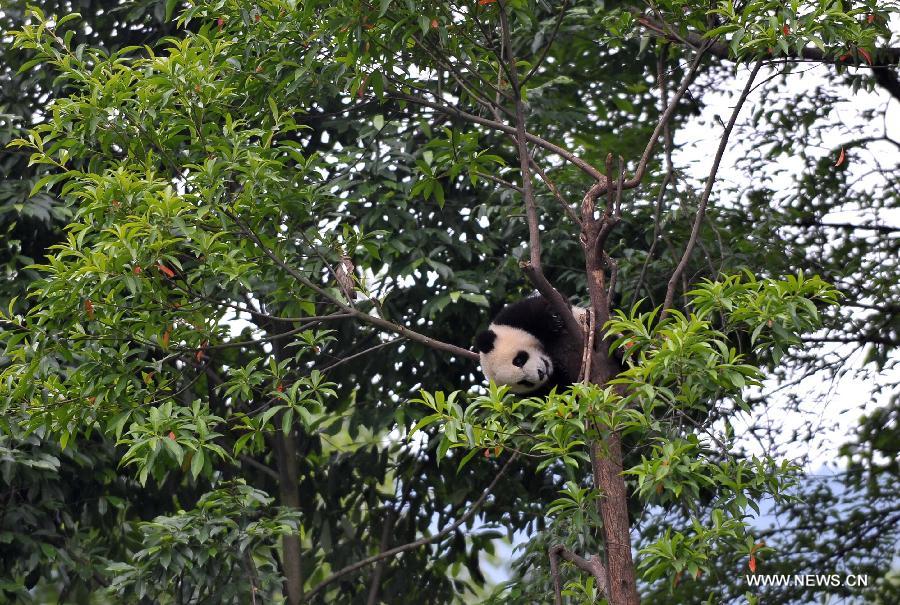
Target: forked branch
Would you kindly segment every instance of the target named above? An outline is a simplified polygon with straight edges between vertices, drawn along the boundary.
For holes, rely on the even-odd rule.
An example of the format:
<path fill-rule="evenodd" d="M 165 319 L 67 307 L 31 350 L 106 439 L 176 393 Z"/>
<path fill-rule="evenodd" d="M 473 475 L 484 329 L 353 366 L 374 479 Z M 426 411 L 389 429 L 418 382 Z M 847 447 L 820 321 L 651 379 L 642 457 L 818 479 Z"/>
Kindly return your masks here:
<path fill-rule="evenodd" d="M 562 605 L 561 579 L 559 573 L 559 558 L 572 563 L 581 570 L 592 575 L 595 580 L 596 587 L 601 597 L 607 597 L 609 593 L 608 576 L 607 569 L 599 556 L 593 556 L 588 560 L 568 550 L 564 545 L 555 545 L 549 549 L 549 553 L 551 573 L 554 585 L 555 605 Z"/>

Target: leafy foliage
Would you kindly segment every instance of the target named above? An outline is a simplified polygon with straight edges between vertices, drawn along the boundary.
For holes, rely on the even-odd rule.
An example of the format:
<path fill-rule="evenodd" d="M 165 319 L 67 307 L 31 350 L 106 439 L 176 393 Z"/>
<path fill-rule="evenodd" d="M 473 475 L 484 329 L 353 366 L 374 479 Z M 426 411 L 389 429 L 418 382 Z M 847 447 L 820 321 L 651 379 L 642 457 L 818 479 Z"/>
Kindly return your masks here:
<path fill-rule="evenodd" d="M 108 570 L 114 574 L 111 584 L 111 592 L 124 599 L 148 599 L 155 603 L 206 603 L 247 602 L 257 598 L 271 599 L 280 594 L 281 575 L 274 541 L 275 537 L 297 531 L 299 524 L 296 511 L 270 511 L 272 498 L 240 481 L 204 494 L 193 509 L 173 516 L 161 516 L 137 526 L 141 536 L 141 547 L 128 563 L 112 563 Z M 234 581 L 239 577 L 246 577 L 246 582 Z"/>

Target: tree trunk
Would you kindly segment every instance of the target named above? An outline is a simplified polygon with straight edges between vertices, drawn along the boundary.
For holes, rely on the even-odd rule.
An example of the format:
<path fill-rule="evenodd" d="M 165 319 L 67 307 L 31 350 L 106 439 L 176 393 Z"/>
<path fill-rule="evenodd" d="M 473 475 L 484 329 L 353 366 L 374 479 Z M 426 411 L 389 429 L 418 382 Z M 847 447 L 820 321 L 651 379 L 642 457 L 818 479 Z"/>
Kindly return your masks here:
<path fill-rule="evenodd" d="M 299 508 L 299 496 L 296 442 L 293 433 L 285 434 L 278 430 L 274 437 L 276 447 L 279 481 L 280 502 L 284 507 Z M 303 572 L 301 562 L 301 546 L 298 534 L 285 534 L 282 539 L 282 564 L 284 576 L 285 593 L 288 605 L 299 605 L 303 595 Z"/>
<path fill-rule="evenodd" d="M 595 487 L 601 491 L 600 511 L 603 523 L 604 537 L 607 556 L 608 598 L 610 605 L 638 605 L 640 600 L 637 590 L 635 569 L 632 555 L 626 486 L 622 472 L 622 457 L 620 437 L 618 433 L 612 432 L 604 443 L 593 443 L 593 465 Z"/>
<path fill-rule="evenodd" d="M 607 555 L 608 599 L 610 605 L 639 605 L 640 599 L 637 589 L 634 561 L 632 556 L 627 494 L 623 471 L 620 433 L 601 426 L 598 430 L 608 435 L 604 441 L 592 443 L 591 459 L 595 487 L 600 493 L 599 509 L 603 524 L 603 539 Z M 610 194 L 607 210 L 599 221 L 593 217 L 596 198 L 593 188 L 586 197 L 582 207 L 582 243 L 585 256 L 588 288 L 597 329 L 601 330 L 610 317 L 610 305 L 605 272 L 608 264 L 603 247 L 605 237 L 618 220 L 613 211 L 613 200 Z M 620 372 L 619 364 L 609 354 L 609 340 L 599 337 L 592 353 L 589 378 L 591 382 L 603 386 Z M 611 157 L 607 162 L 607 172 L 611 175 Z"/>
<path fill-rule="evenodd" d="M 280 430 L 276 431 L 272 439 L 276 456 L 279 481 L 279 501 L 281 505 L 293 509 L 298 509 L 300 504 L 297 442 L 293 428 L 286 434 Z M 299 605 L 303 597 L 304 578 L 301 557 L 301 546 L 299 534 L 285 534 L 282 538 L 282 569 L 284 576 L 284 594 L 288 605 Z M 282 335 L 289 330 L 290 324 L 286 322 L 273 321 L 260 324 L 272 335 Z M 277 361 L 283 361 L 287 356 L 279 339 L 272 339 L 273 353 Z"/>

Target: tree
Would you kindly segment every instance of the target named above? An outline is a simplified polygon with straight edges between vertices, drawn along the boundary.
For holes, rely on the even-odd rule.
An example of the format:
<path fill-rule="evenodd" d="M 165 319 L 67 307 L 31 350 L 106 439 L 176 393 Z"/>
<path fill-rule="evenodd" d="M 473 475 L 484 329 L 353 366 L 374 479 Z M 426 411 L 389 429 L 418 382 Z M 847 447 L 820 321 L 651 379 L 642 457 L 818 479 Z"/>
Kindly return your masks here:
<path fill-rule="evenodd" d="M 611 604 L 638 602 L 637 573 L 648 583 L 711 572 L 712 554 L 753 564 L 763 551 L 743 517 L 766 492 L 780 497 L 792 480 L 789 465 L 735 455 L 729 416 L 746 406 L 741 394 L 815 326 L 836 293 L 818 278 L 727 276 L 704 270 L 706 217 L 722 154 L 765 59 L 807 54 L 806 45 L 821 47 L 819 59 L 880 61 L 895 51 L 877 51 L 891 8 L 755 4 L 691 12 L 685 3 L 664 3 L 648 17 L 582 2 L 546 9 L 529 3 L 425 4 L 382 2 L 377 9 L 346 4 L 264 2 L 251 9 L 227 2 L 195 4 L 180 15 L 185 33 L 159 47 L 106 52 L 72 45 L 65 32 L 73 21 L 34 14 L 15 42 L 57 70 L 70 92 L 53 104 L 52 116 L 16 144 L 51 171 L 37 185 L 61 193 L 74 211 L 65 242 L 43 262 L 27 313 L 13 306 L 4 317 L 10 362 L 4 374 L 7 402 L 26 416 L 28 427 L 59 436 L 64 445 L 97 432 L 115 438 L 140 484 L 189 486 L 185 511 L 140 525 L 147 547 L 109 566 L 114 588 L 157 601 L 174 591 L 187 600 L 216 602 L 283 593 L 289 603 L 326 596 L 329 602 L 427 595 L 441 600 L 482 581 L 477 558 L 496 534 L 459 532 L 477 516 L 514 531 L 554 516 L 541 541 L 546 583 L 537 595 L 570 593 L 603 594 Z M 585 342 L 584 385 L 542 401 L 515 401 L 496 388 L 477 398 L 456 392 L 473 381 L 473 355 L 459 335 L 476 333 L 472 309 L 521 294 L 518 260 L 524 273 Z M 723 135 L 703 191 L 683 204 L 687 217 L 670 232 L 661 215 L 674 180 L 671 133 L 686 109 L 683 100 L 711 56 L 724 54 L 754 66 Z M 600 69 L 615 76 L 580 84 L 597 31 L 613 57 L 636 27 L 664 39 L 654 46 L 658 100 L 640 64 Z M 642 549 L 636 573 L 630 545 L 630 521 L 649 503 L 685 513 Z M 590 302 L 591 321 L 578 326 L 566 305 L 576 291 Z M 418 572 L 414 579 L 391 568 L 391 557 L 402 552 Z M 612 295 L 637 301 L 645 290 L 649 300 L 613 315 Z M 377 441 L 414 424 L 426 437 Z M 687 60 L 670 92 L 667 71 L 679 57 Z M 627 192 L 652 185 L 658 204 Z M 722 249 L 722 269 L 742 268 Z M 625 369 L 608 351 L 625 346 Z M 436 560 L 420 545 L 445 544 Z M 280 509 L 269 509 L 264 491 L 276 493 Z M 284 587 L 261 573 L 278 568 Z M 477 466 L 473 454 L 486 450 L 492 456 Z M 626 476 L 637 495 L 629 505 Z M 452 569 L 465 564 L 470 582 Z M 622 457 L 623 434 L 633 458 Z M 569 479 L 553 503 L 544 502 Z"/>

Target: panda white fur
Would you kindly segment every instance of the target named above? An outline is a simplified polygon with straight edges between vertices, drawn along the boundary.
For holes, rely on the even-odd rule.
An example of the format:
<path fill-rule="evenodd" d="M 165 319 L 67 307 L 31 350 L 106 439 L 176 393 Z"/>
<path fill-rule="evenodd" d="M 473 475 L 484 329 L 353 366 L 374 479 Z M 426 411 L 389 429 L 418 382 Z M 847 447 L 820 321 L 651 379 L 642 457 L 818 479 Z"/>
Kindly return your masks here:
<path fill-rule="evenodd" d="M 507 385 L 513 393 L 533 396 L 545 395 L 555 387 L 560 390 L 576 382 L 582 354 L 579 338 L 573 339 L 560 316 L 554 311 L 550 303 L 541 296 L 533 296 L 509 304 L 500 311 L 486 330 L 477 335 L 475 344 L 480 357 L 481 368 L 485 376 L 499 385 Z M 580 323 L 586 310 L 579 307 L 573 307 L 572 312 Z"/>

